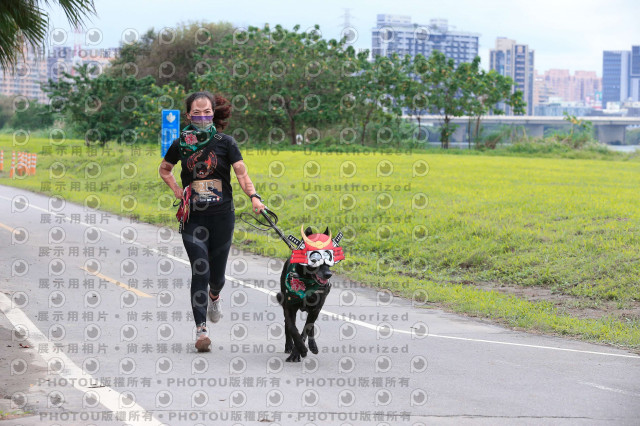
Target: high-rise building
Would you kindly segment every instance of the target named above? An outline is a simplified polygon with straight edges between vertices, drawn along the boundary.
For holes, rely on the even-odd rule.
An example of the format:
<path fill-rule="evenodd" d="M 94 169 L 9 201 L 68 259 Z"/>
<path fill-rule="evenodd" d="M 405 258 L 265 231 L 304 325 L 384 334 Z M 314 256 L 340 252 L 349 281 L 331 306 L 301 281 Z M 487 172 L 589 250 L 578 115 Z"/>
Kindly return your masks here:
<path fill-rule="evenodd" d="M 534 71 L 534 106 L 547 103 L 549 97 L 558 98 L 565 102 L 576 102 L 585 104 L 595 106 L 600 96 L 602 81 L 594 71 L 576 71 L 572 76 L 569 70 L 552 69 L 545 72 L 541 75 Z"/>
<path fill-rule="evenodd" d="M 515 40 L 500 37 L 496 39 L 496 48 L 490 50 L 490 69 L 495 70 L 502 75 L 511 77 L 515 81 L 514 89 L 523 92 L 523 99 L 526 103 L 526 113 L 530 116 L 533 112 L 534 60 L 534 50 L 530 50 L 527 44 L 517 44 Z M 510 107 L 504 106 L 505 113 L 511 114 Z"/>
<path fill-rule="evenodd" d="M 598 77 L 595 71 L 575 71 L 574 75 L 571 82 L 572 83 L 569 101 L 583 102 L 586 104 L 594 104 L 598 102 L 601 95 L 602 87 L 602 79 Z"/>
<path fill-rule="evenodd" d="M 606 107 L 607 103 L 612 102 L 619 102 L 627 100 L 629 92 L 629 72 L 630 52 L 626 51 L 603 51 L 603 107 Z"/>
<path fill-rule="evenodd" d="M 83 65 L 89 65 L 89 74 L 91 78 L 96 77 L 103 72 L 105 68 L 109 66 L 112 61 L 119 56 L 120 48 L 95 48 L 89 49 L 81 48 L 73 49 L 68 46 L 54 46 L 47 57 L 48 67 L 47 73 L 49 78 L 57 82 L 64 71 L 72 76 L 76 74 L 75 67 Z"/>
<path fill-rule="evenodd" d="M 555 93 L 546 80 L 544 75 L 538 74 L 536 70 L 534 70 L 534 86 L 533 101 L 534 107 L 541 104 L 545 104 L 549 102 L 550 97 L 554 97 Z"/>
<path fill-rule="evenodd" d="M 32 100 L 36 100 L 40 103 L 45 103 L 47 99 L 46 95 L 41 89 L 40 84 L 46 80 L 47 74 L 47 62 L 43 48 L 25 44 L 13 70 L 8 70 L 4 71 L 0 69 L 0 95 L 16 97 L 17 96 L 22 96 Z"/>
<path fill-rule="evenodd" d="M 632 46 L 631 51 L 603 51 L 603 88 L 602 92 L 603 106 L 610 102 L 614 103 L 631 101 L 636 102 L 640 101 L 640 46 Z"/>
<path fill-rule="evenodd" d="M 452 58 L 455 62 L 456 66 L 464 62 L 471 62 L 478 54 L 478 46 L 479 34 L 454 30 L 445 19 L 432 19 L 429 24 L 425 25 L 411 22 L 411 16 L 401 15 L 378 14 L 376 27 L 372 28 L 372 53 L 374 57 L 378 55 L 388 56 L 394 53 L 401 55 L 408 54 L 412 56 L 420 54 L 428 58 L 434 50 L 442 52 L 448 58 Z"/>
<path fill-rule="evenodd" d="M 71 47 L 67 46 L 53 46 L 47 57 L 47 79 L 50 79 L 57 83 L 64 72 L 71 73 L 73 65 L 73 51 Z"/>
<path fill-rule="evenodd" d="M 15 97 L 23 96 L 31 100 L 36 100 L 40 103 L 48 103 L 48 96 L 40 87 L 50 79 L 56 82 L 61 78 L 63 71 L 75 76 L 75 66 L 89 64 L 89 77 L 94 78 L 101 74 L 119 54 L 119 48 L 80 49 L 75 54 L 71 47 L 65 46 L 54 46 L 47 53 L 43 47 L 24 46 L 22 54 L 16 64 L 14 72 L 0 70 L 0 95 Z"/>
<path fill-rule="evenodd" d="M 630 74 L 629 95 L 632 99 L 632 101 L 636 102 L 640 101 L 640 45 L 636 46 L 632 46 L 630 62 Z"/>

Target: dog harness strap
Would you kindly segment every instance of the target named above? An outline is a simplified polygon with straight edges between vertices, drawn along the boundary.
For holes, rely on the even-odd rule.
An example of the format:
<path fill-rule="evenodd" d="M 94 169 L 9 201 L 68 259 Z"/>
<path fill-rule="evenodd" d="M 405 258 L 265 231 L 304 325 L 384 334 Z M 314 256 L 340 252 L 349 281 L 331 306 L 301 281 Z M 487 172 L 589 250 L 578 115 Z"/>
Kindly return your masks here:
<path fill-rule="evenodd" d="M 295 264 L 290 264 L 287 271 L 285 282 L 287 297 L 295 297 L 302 299 L 315 293 L 321 285 L 314 280 L 306 278 L 301 278 L 294 273 L 295 268 Z"/>

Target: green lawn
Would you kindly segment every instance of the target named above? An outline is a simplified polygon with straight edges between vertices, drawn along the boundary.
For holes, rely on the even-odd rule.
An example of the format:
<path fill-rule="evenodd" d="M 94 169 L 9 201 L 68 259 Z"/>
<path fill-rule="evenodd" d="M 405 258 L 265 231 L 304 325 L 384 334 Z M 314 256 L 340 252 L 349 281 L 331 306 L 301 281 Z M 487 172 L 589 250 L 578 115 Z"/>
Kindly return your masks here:
<path fill-rule="evenodd" d="M 322 230 L 328 225 L 334 235 L 342 229 L 346 259 L 336 269 L 356 281 L 375 287 L 385 288 L 421 303 L 427 300 L 450 310 L 493 319 L 513 327 L 566 335 L 640 349 L 640 324 L 638 315 L 628 313 L 640 311 L 640 197 L 640 162 L 467 155 L 431 154 L 348 154 L 242 150 L 249 173 L 268 206 L 280 216 L 280 228 L 298 237 L 301 223 Z M 47 155 L 41 153 L 48 140 L 33 138 L 20 149 L 38 153 L 38 176 L 11 181 L 7 179 L 12 137 L 1 135 L 0 144 L 5 147 L 5 172 L 1 174 L 0 182 L 50 194 L 59 194 L 78 203 L 98 199 L 102 209 L 125 215 L 135 214 L 143 221 L 176 225 L 172 193 L 156 173 L 160 160 L 159 148 L 142 145 L 138 152 L 114 144 L 110 155 L 98 149 L 94 156 L 88 154 L 80 141 L 66 141 Z M 237 220 L 235 243 L 262 254 L 279 257 L 287 256 L 286 246 L 274 237 L 254 232 Z M 536 301 L 506 293 L 501 287 L 527 290 L 546 289 L 555 297 Z M 234 189 L 237 212 L 246 210 L 250 203 L 235 182 Z M 87 164 L 97 162 L 102 170 L 97 178 L 86 179 Z M 136 178 L 121 178 L 124 163 L 133 163 L 137 169 Z M 576 307 L 599 308 L 596 318 L 584 318 Z M 51 180 L 49 168 L 53 166 L 58 175 L 64 166 L 65 176 Z"/>

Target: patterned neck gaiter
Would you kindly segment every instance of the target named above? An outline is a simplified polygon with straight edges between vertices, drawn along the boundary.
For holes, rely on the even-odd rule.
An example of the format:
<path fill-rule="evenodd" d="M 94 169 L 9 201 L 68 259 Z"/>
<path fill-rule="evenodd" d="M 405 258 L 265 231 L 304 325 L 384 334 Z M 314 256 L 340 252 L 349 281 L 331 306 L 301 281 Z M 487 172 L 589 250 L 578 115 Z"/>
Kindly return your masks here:
<path fill-rule="evenodd" d="M 201 130 L 192 124 L 188 124 L 181 132 L 180 135 L 179 148 L 181 159 L 184 159 L 203 148 L 217 132 L 213 125 L 206 130 Z"/>

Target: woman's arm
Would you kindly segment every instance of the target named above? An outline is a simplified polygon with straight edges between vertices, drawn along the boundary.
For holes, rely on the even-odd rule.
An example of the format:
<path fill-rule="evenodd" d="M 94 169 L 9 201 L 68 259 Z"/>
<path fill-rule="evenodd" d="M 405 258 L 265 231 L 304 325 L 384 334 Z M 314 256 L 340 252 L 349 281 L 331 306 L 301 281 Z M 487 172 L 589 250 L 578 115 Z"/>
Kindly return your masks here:
<path fill-rule="evenodd" d="M 248 197 L 249 196 L 255 193 L 255 188 L 248 174 L 246 164 L 241 160 L 232 164 L 235 173 L 239 183 L 242 189 Z M 261 200 L 255 197 L 251 198 L 252 204 L 252 209 L 256 215 L 260 214 L 260 213 L 265 207 Z"/>
<path fill-rule="evenodd" d="M 163 180 L 173 191 L 176 198 L 181 199 L 183 198 L 183 191 L 177 183 L 175 177 L 172 172 L 174 165 L 170 163 L 165 160 L 163 160 L 159 167 L 159 175 Z"/>

